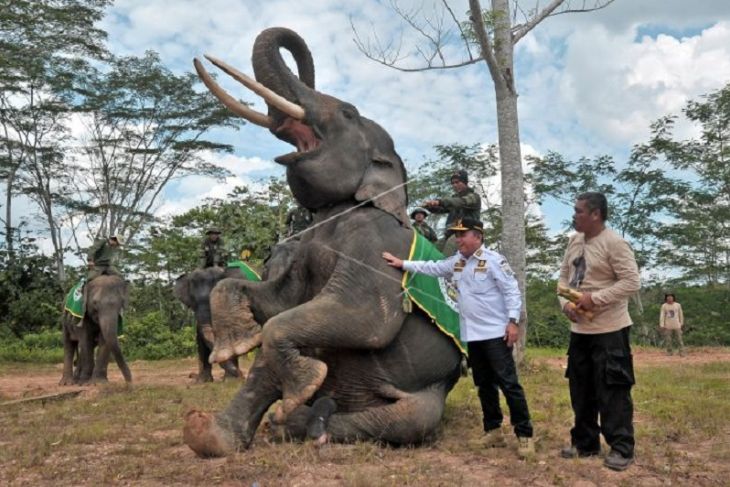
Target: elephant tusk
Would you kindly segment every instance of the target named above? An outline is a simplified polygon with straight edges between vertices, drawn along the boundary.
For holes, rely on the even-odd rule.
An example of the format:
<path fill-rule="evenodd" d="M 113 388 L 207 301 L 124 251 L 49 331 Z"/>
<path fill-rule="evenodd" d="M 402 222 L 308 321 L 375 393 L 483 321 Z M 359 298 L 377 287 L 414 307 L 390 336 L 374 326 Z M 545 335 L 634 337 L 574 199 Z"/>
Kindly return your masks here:
<path fill-rule="evenodd" d="M 257 125 L 270 129 L 273 125 L 272 119 L 266 115 L 252 109 L 235 99 L 224 91 L 213 79 L 205 69 L 199 60 L 195 57 L 194 65 L 198 75 L 209 90 L 216 97 L 229 109 L 236 114 Z"/>
<path fill-rule="evenodd" d="M 299 105 L 290 101 L 278 94 L 263 85 L 220 60 L 210 55 L 204 55 L 208 60 L 232 77 L 263 98 L 268 103 L 290 116 L 298 120 L 303 120 L 305 117 L 305 110 Z"/>

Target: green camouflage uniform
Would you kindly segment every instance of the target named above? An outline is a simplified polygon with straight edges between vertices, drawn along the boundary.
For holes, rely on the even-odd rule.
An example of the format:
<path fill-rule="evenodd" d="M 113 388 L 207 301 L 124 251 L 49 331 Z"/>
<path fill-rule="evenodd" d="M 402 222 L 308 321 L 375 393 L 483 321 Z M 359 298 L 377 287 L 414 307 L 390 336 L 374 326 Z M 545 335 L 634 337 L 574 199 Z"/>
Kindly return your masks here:
<path fill-rule="evenodd" d="M 225 248 L 224 242 L 222 237 L 219 237 L 215 242 L 211 240 L 206 236 L 202 242 L 199 263 L 200 268 L 206 268 L 215 266 L 222 267 L 226 267 L 228 260 L 228 254 Z"/>
<path fill-rule="evenodd" d="M 87 256 L 87 260 L 95 265 L 87 272 L 87 283 L 103 274 L 112 275 L 123 277 L 121 273 L 115 266 L 117 262 L 120 252 L 119 246 L 113 246 L 109 244 L 107 239 L 96 240 L 94 244 L 89 250 Z"/>
<path fill-rule="evenodd" d="M 435 213 L 444 213 L 448 212 L 445 228 L 449 228 L 459 220 L 465 218 L 472 218 L 480 221 L 481 203 L 480 196 L 471 188 L 468 187 L 460 193 L 455 193 L 452 197 L 441 199 L 439 206 L 428 208 Z M 454 232 L 446 230 L 443 238 L 436 244 L 446 256 L 452 255 L 456 250 L 455 238 L 451 238 Z"/>
<path fill-rule="evenodd" d="M 413 221 L 413 228 L 427 239 L 433 243 L 436 243 L 438 239 L 436 233 L 425 221 L 421 222 Z"/>
<path fill-rule="evenodd" d="M 290 210 L 287 214 L 286 220 L 287 232 L 286 237 L 291 237 L 296 235 L 303 231 L 310 226 L 313 220 L 312 214 L 307 208 L 297 205 L 298 206 Z"/>

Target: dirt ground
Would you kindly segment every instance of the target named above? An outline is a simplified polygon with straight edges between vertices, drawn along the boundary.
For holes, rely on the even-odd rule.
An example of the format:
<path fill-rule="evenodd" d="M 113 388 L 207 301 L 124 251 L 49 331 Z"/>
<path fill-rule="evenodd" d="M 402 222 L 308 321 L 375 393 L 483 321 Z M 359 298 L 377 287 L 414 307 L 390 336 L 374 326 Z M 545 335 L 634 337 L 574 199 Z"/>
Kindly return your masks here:
<path fill-rule="evenodd" d="M 657 434 L 660 424 L 647 424 L 650 420 L 639 412 L 636 417 L 637 430 L 655 439 L 650 446 L 638 438 L 636 466 L 621 474 L 603 468 L 600 459 L 562 460 L 556 453 L 568 438 L 570 419 L 567 385 L 556 371 L 565 367 L 565 356 L 534 357 L 523 376 L 535 376 L 527 386 L 538 437 L 538 455 L 527 461 L 517 461 L 513 437 L 507 449 L 485 451 L 470 444 L 479 425 L 478 406 L 472 396 L 469 405 L 448 411 L 440 440 L 417 448 L 396 448 L 368 443 L 319 447 L 308 444 L 274 443 L 260 430 L 251 450 L 223 459 L 199 459 L 181 442 L 181 414 L 186 402 L 175 398 L 177 416 L 157 426 L 151 418 L 138 437 L 143 446 L 121 433 L 117 439 L 92 440 L 64 451 L 61 440 L 46 440 L 44 454 L 37 458 L 16 445 L 24 439 L 4 437 L 3 429 L 22 418 L 25 410 L 32 415 L 46 414 L 47 404 L 30 401 L 26 405 L 6 405 L 10 401 L 79 390 L 78 399 L 55 401 L 95 405 L 110 394 L 120 394 L 122 376 L 112 364 L 109 369 L 110 387 L 59 387 L 62 365 L 24 367 L 21 363 L 0 368 L 0 447 L 15 447 L 14 454 L 0 457 L 0 484 L 27 485 L 107 484 L 128 485 L 266 485 L 489 485 L 567 485 L 584 487 L 598 485 L 730 485 L 730 426 L 721 422 L 714 435 L 684 434 L 685 429 L 668 427 Z M 131 363 L 135 390 L 176 389 L 181 394 L 209 394 L 222 384 L 194 385 L 195 360 L 187 359 L 163 363 L 139 361 Z M 730 363 L 730 348 L 693 348 L 685 357 L 669 356 L 659 349 L 634 349 L 635 364 L 638 370 L 702 366 L 706 364 Z M 540 375 L 560 377 L 544 388 L 563 387 L 557 398 L 541 393 Z M 237 386 L 231 383 L 222 389 L 226 396 L 219 404 L 225 404 Z M 69 466 L 78 454 L 85 455 L 83 465 Z M 127 426 L 130 430 L 146 422 L 142 417 Z M 143 414 L 167 413 L 163 405 Z M 667 411 L 667 423 L 676 424 L 671 411 Z M 40 435 L 44 433 L 20 429 L 26 435 Z M 458 387 L 470 388 L 470 381 L 461 381 Z"/>
<path fill-rule="evenodd" d="M 31 369 L 31 371 L 0 375 L 0 400 L 5 401 L 16 399 L 80 390 L 82 397 L 93 397 L 100 389 L 93 387 L 63 387 L 58 385 L 62 370 L 62 365 L 58 364 L 49 368 L 45 368 L 41 370 Z M 635 366 L 696 365 L 719 362 L 730 362 L 730 348 L 711 347 L 691 348 L 683 358 L 676 355 L 668 355 L 663 350 L 651 348 L 642 348 L 634 350 L 634 358 Z M 197 367 L 194 359 L 180 359 L 178 368 L 160 368 L 157 362 L 145 361 L 137 361 L 133 363 L 134 381 L 135 385 L 157 386 L 168 386 L 172 385 L 185 386 L 192 384 Z M 565 355 L 558 357 L 541 357 L 534 360 L 552 367 L 564 369 L 567 363 Z M 112 362 L 109 368 L 109 380 L 114 383 L 123 381 L 121 374 Z M 221 378 L 222 372 L 217 370 L 217 379 Z M 188 370 L 187 374 L 181 372 L 181 370 Z"/>

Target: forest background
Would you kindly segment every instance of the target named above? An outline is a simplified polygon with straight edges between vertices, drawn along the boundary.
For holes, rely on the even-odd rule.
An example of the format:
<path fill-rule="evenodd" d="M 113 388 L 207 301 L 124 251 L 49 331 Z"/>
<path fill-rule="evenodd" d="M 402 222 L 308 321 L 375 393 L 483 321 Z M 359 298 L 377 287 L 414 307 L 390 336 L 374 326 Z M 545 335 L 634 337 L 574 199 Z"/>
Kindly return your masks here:
<path fill-rule="evenodd" d="M 228 171 L 203 159 L 203 151 L 231 152 L 233 148 L 208 136 L 213 129 L 241 127 L 243 122 L 229 114 L 201 87 L 193 73 L 174 74 L 152 50 L 140 56 L 115 56 L 105 45 L 106 33 L 97 26 L 111 2 L 106 0 L 2 2 L 0 50 L 0 182 L 4 186 L 0 234 L 0 360 L 60 361 L 62 354 L 59 321 L 63 296 L 83 272 L 87 239 L 116 233 L 124 242 L 123 270 L 133 285 L 123 346 L 128 357 L 149 359 L 191 355 L 194 351 L 193 316 L 171 295 L 174 278 L 194 268 L 205 227 L 219 226 L 233 255 L 250 249 L 252 264 L 260 265 L 271 247 L 285 232 L 285 215 L 294 203 L 283 178 L 273 177 L 202 202 L 184 213 L 162 218 L 154 213 L 166 185 L 187 175 L 225 177 Z M 559 146 L 540 157 L 526 157 L 527 234 L 527 268 L 528 346 L 565 347 L 570 325 L 558 310 L 554 282 L 571 227 L 567 220 L 562 232 L 549 232 L 542 218 L 546 200 L 571 206 L 574 195 L 587 190 L 604 191 L 610 200 L 610 225 L 632 243 L 643 275 L 643 290 L 631 304 L 636 343 L 657 345 L 659 308 L 665 292 L 674 292 L 686 315 L 685 343 L 689 345 L 730 345 L 730 170 L 730 85 L 687 102 L 681 113 L 669 113 L 652 123 L 648 140 L 633 147 L 625 161 L 603 154 L 588 154 L 576 160 L 561 155 Z M 473 186 L 483 197 L 488 244 L 498 252 L 501 229 L 500 199 L 494 197 L 499 165 L 497 146 L 465 143 L 459 141 L 434 147 L 435 157 L 421 163 L 417 179 L 408 185 L 411 204 L 449 193 L 448 177 L 456 168 L 469 170 Z M 13 204 L 20 194 L 33 202 L 33 210 L 17 218 Z M 694 138 L 675 136 L 676 122 L 693 125 Z M 69 123 L 82 117 L 85 136 L 72 138 Z M 52 242 L 53 252 L 41 252 L 38 239 Z"/>

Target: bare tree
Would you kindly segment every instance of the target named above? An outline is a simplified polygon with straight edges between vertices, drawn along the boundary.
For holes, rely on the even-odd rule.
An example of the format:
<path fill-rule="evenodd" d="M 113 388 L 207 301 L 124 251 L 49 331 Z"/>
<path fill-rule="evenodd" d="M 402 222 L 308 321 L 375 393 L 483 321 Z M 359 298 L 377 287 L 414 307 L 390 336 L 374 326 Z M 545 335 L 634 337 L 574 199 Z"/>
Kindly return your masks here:
<path fill-rule="evenodd" d="M 533 1 L 529 9 L 523 8 L 518 0 L 491 0 L 491 9 L 483 9 L 479 0 L 469 0 L 469 21 L 460 21 L 451 4 L 456 3 L 445 0 L 434 3 L 433 11 L 424 12 L 424 4 L 407 10 L 396 0 L 390 0 L 390 6 L 423 41 L 414 47 L 415 51 L 403 52 L 403 43 L 383 42 L 376 33 L 365 40 L 352 25 L 356 43 L 360 51 L 374 61 L 404 72 L 458 68 L 483 61 L 487 66 L 493 82 L 496 101 L 502 196 L 502 217 L 501 248 L 516 273 L 520 288 L 524 296 L 526 274 L 525 195 L 521 156 L 517 103 L 517 92 L 514 76 L 514 45 L 546 18 L 562 14 L 594 11 L 608 6 L 614 0 L 552 0 L 543 5 L 540 0 Z M 527 318 L 524 305 L 521 320 L 521 338 L 515 354 L 519 362 L 523 356 Z M 455 42 L 463 46 L 463 57 L 457 61 L 446 58 Z M 412 53 L 423 61 L 418 65 L 403 65 L 404 60 L 413 57 Z"/>
<path fill-rule="evenodd" d="M 104 235 L 118 235 L 128 243 L 132 242 L 144 225 L 154 219 L 154 212 L 165 187 L 174 179 L 193 174 L 219 178 L 229 175 L 228 171 L 205 160 L 202 155 L 206 151 L 232 151 L 231 145 L 211 142 L 205 138 L 211 128 L 225 126 L 236 128 L 243 123 L 220 106 L 211 94 L 194 90 L 198 78 L 192 74 L 175 75 L 162 65 L 156 53 L 148 52 L 144 56 L 113 59 L 109 73 L 95 73 L 86 85 L 83 122 L 85 131 L 81 138 L 72 184 L 78 197 L 66 201 L 68 226 L 74 228 L 73 237 L 78 246 L 78 232 L 84 232 L 94 238 Z"/>

